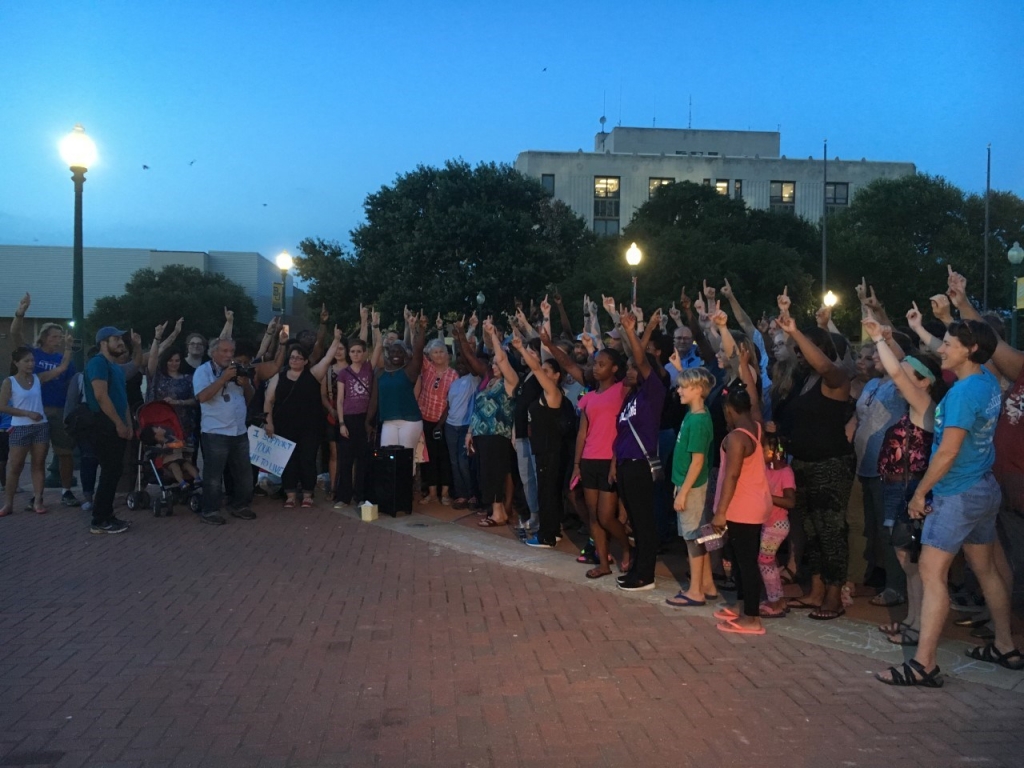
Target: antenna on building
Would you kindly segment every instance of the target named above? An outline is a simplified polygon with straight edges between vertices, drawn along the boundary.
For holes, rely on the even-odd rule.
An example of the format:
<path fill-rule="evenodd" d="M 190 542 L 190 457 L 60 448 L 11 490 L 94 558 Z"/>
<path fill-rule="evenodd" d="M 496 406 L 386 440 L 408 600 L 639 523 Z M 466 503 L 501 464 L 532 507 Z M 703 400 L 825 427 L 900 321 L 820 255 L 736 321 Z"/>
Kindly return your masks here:
<path fill-rule="evenodd" d="M 606 115 L 607 112 L 606 107 L 606 91 L 603 92 L 603 97 L 602 114 L 599 120 L 601 127 L 601 133 L 605 133 Z"/>
<path fill-rule="evenodd" d="M 656 96 L 655 94 L 654 101 L 654 105 L 652 123 L 652 127 L 656 128 Z"/>
<path fill-rule="evenodd" d="M 617 125 L 621 127 L 622 123 L 622 91 L 623 91 L 621 79 L 620 80 L 619 108 L 618 122 Z"/>
<path fill-rule="evenodd" d="M 688 129 L 692 129 L 692 93 L 689 97 L 689 102 L 688 123 Z"/>

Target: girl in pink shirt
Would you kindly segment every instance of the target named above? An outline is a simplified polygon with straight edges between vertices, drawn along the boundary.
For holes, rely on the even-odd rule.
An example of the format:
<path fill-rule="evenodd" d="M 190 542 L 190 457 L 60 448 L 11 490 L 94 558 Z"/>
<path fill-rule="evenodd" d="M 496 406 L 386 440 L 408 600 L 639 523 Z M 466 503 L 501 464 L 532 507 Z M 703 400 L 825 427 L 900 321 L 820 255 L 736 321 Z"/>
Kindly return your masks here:
<path fill-rule="evenodd" d="M 771 515 L 762 527 L 758 565 L 766 594 L 766 602 L 760 605 L 761 618 L 782 618 L 788 611 L 784 597 L 782 581 L 776 558 L 780 547 L 790 533 L 789 511 L 795 504 L 795 475 L 786 460 L 786 455 L 780 437 L 770 434 L 765 440 L 764 453 L 767 479 L 772 499 Z"/>

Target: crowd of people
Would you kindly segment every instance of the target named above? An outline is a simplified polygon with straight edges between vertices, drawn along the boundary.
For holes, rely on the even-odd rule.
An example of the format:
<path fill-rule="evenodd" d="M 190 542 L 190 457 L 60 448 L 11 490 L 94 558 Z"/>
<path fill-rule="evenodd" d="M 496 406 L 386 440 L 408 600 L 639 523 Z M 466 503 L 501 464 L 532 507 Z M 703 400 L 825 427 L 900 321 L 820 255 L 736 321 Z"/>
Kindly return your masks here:
<path fill-rule="evenodd" d="M 43 465 L 50 445 L 59 459 L 62 504 L 89 509 L 92 533 L 124 533 L 130 525 L 114 516 L 115 498 L 129 440 L 137 436 L 136 409 L 145 402 L 167 402 L 178 416 L 176 484 L 202 487 L 201 522 L 223 526 L 225 513 L 250 521 L 257 471 L 249 462 L 248 426 L 255 424 L 296 444 L 280 479 L 285 509 L 313 507 L 321 472 L 337 509 L 366 499 L 374 446 L 400 446 L 415 452 L 421 502 L 476 512 L 481 528 L 512 525 L 528 547 L 554 548 L 566 529 L 583 526 L 590 536 L 578 557 L 585 579 L 613 576 L 622 591 L 653 590 L 658 555 L 682 539 L 690 575 L 668 604 L 683 609 L 719 600 L 719 588 L 735 590 L 736 600 L 715 610 L 720 632 L 764 635 L 766 622 L 803 609 L 812 620 L 831 621 L 845 614 L 857 581 L 877 587 L 875 606 L 908 606 L 905 620 L 878 626 L 891 643 L 917 647 L 912 660 L 876 675 L 884 684 L 938 687 L 943 681 L 935 656 L 950 607 L 950 571 L 972 574 L 987 611 L 966 620 L 986 644 L 968 649 L 968 656 L 1015 670 L 1024 669 L 1011 629 L 1012 570 L 1006 550 L 1024 545 L 1008 535 L 1024 512 L 1024 354 L 1003 342 L 999 317 L 979 314 L 969 300 L 965 279 L 950 268 L 945 288 L 929 300 L 933 319 L 925 320 L 916 303 L 902 319 L 890 317 L 872 287 L 858 285 L 864 342 L 842 336 L 824 305 L 807 324 L 797 323 L 786 288 L 776 297 L 777 312 L 754 323 L 727 282 L 718 291 L 706 283 L 663 313 L 584 296 L 580 326 L 557 294 L 498 317 L 472 314 L 453 321 L 409 311 L 388 330 L 372 307 L 361 305 L 357 331 L 348 339 L 322 309 L 318 331 L 292 337 L 273 319 L 258 344 L 232 338 L 233 315 L 226 308 L 224 331 L 212 342 L 193 332 L 177 347 L 186 320 L 158 325 L 147 353 L 138 334 L 111 327 L 100 328 L 83 373 L 70 364 L 72 341 L 58 325 L 44 325 L 33 347 L 20 338 L 31 298 L 26 294 L 14 315 L 12 371 L 0 390 L 7 497 L 0 516 L 10 514 L 25 461 L 31 457 L 34 512 L 43 513 Z M 856 481 L 863 494 L 864 558 L 850 558 L 849 500 Z M 75 447 L 79 453 L 83 500 L 73 492 Z M 803 596 L 786 599 L 784 584 L 805 584 Z"/>

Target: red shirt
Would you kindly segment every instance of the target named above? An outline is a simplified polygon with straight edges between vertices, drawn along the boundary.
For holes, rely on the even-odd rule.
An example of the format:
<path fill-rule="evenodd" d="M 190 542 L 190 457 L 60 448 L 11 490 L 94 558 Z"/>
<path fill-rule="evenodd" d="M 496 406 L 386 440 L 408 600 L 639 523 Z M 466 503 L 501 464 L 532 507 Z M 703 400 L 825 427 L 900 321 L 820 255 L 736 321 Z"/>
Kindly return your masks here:
<path fill-rule="evenodd" d="M 448 391 L 452 383 L 459 378 L 456 371 L 450 367 L 440 374 L 430 362 L 426 361 L 421 372 L 421 386 L 418 398 L 418 404 L 424 421 L 433 422 L 438 422 L 446 407 Z"/>
<path fill-rule="evenodd" d="M 1008 389 L 1005 395 L 994 437 L 995 459 L 993 471 L 1002 488 L 1004 498 L 1012 509 L 1024 511 L 1024 366 L 1016 380 Z"/>

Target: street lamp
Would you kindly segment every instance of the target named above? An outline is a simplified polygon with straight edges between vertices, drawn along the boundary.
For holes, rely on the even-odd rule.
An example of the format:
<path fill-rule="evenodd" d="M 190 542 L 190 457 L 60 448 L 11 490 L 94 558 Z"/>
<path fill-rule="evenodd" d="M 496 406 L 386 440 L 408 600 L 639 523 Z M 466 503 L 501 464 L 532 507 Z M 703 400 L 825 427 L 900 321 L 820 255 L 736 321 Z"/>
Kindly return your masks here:
<path fill-rule="evenodd" d="M 637 279 L 636 270 L 642 259 L 642 252 L 634 241 L 626 252 L 626 260 L 631 269 L 632 285 L 632 305 L 635 306 L 637 301 Z"/>
<path fill-rule="evenodd" d="M 293 257 L 285 250 L 277 255 L 275 260 L 277 267 L 281 270 L 282 281 L 281 304 L 281 317 L 283 318 L 285 314 L 286 300 L 286 293 L 287 275 L 294 265 Z"/>
<path fill-rule="evenodd" d="M 825 295 L 823 299 L 824 304 L 830 311 L 838 302 L 838 298 L 833 291 L 829 290 Z"/>
<path fill-rule="evenodd" d="M 1017 269 L 1024 259 L 1024 248 L 1021 247 L 1019 242 L 1015 241 L 1007 254 L 1008 259 L 1013 268 L 1013 291 L 1011 297 L 1010 312 L 1011 310 L 1011 344 L 1014 349 L 1017 349 L 1018 334 L 1018 300 L 1019 293 Z"/>
<path fill-rule="evenodd" d="M 482 321 L 483 307 L 486 299 L 484 294 L 481 290 L 476 297 L 476 302 L 479 308 L 478 315 Z"/>
<path fill-rule="evenodd" d="M 62 158 L 71 168 L 75 193 L 74 216 L 72 321 L 72 326 L 78 329 L 83 328 L 84 314 L 83 240 L 82 225 L 82 195 L 86 171 L 95 161 L 97 153 L 95 144 L 85 132 L 81 124 L 76 124 L 72 132 L 60 142 L 59 149 Z M 83 345 L 75 354 L 74 364 L 80 370 L 84 368 Z"/>

